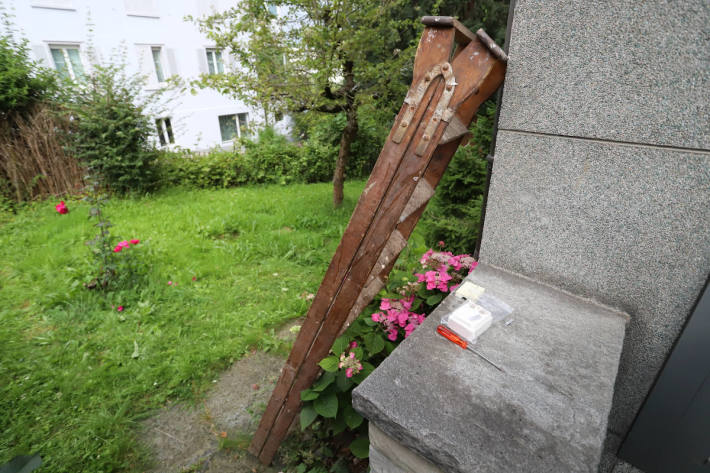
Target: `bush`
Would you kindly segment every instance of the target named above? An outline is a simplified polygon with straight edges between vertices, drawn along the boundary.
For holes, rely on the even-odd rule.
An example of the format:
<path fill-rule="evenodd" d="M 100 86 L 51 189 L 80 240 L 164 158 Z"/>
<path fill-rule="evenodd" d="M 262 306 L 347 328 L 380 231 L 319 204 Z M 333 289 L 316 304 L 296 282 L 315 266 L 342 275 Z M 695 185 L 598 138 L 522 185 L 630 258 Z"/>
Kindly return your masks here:
<path fill-rule="evenodd" d="M 145 80 L 140 75 L 127 75 L 122 65 L 94 66 L 91 74 L 81 83 L 68 86 L 65 111 L 72 124 L 71 132 L 67 135 L 68 149 L 105 187 L 114 192 L 125 193 L 131 191 L 144 192 L 153 188 L 156 182 L 154 162 L 158 155 L 151 138 L 155 133 L 154 125 L 146 112 L 157 99 L 157 95 L 146 95 L 141 92 Z"/>
<path fill-rule="evenodd" d="M 34 61 L 30 59 L 27 40 L 19 40 L 15 38 L 11 20 L 7 13 L 0 11 L 4 30 L 0 34 L 0 119 L 9 120 L 13 114 L 25 114 L 35 105 L 52 97 L 57 89 L 56 75 L 51 70 L 41 67 Z"/>

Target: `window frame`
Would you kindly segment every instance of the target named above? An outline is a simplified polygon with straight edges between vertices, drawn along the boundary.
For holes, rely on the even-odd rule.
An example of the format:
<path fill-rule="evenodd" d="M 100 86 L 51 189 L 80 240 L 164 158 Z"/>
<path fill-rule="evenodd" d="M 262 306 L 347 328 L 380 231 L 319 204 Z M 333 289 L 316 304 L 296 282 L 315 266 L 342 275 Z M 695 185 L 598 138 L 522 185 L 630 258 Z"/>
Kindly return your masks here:
<path fill-rule="evenodd" d="M 223 50 L 218 48 L 211 48 L 207 47 L 209 48 L 205 48 L 205 53 L 207 64 L 207 71 L 209 75 L 213 75 L 220 74 L 224 73 L 225 69 L 224 67 Z M 212 55 L 212 62 L 210 62 L 210 55 Z"/>
<path fill-rule="evenodd" d="M 160 117 L 155 119 L 156 128 L 159 141 L 161 147 L 167 147 L 175 143 L 173 129 L 171 121 L 171 117 Z"/>
<path fill-rule="evenodd" d="M 150 59 L 152 63 L 153 67 L 153 71 L 158 84 L 162 84 L 166 82 L 165 65 L 163 57 L 163 53 L 164 47 L 161 45 L 150 45 Z M 158 56 L 156 61 L 156 51 Z"/>
<path fill-rule="evenodd" d="M 85 65 L 82 56 L 80 43 L 57 43 L 53 42 L 47 44 L 54 68 L 60 75 L 64 75 L 62 70 L 60 70 L 53 53 L 56 50 L 60 51 L 63 58 L 68 78 L 75 81 L 79 78 L 85 76 Z M 77 50 L 77 56 L 81 70 L 77 76 L 77 71 L 74 70 L 74 66 L 68 52 L 70 50 Z"/>
<path fill-rule="evenodd" d="M 242 130 L 242 125 L 240 122 L 240 116 L 244 116 L 244 127 L 247 128 L 249 121 L 249 116 L 248 112 L 236 112 L 222 115 L 218 115 L 218 122 L 220 129 L 220 137 L 223 144 L 233 143 L 235 139 L 239 139 L 244 136 L 248 136 L 248 130 Z M 235 125 L 236 134 L 233 138 L 225 140 L 222 131 L 222 126 L 220 120 L 223 117 L 233 117 Z"/>

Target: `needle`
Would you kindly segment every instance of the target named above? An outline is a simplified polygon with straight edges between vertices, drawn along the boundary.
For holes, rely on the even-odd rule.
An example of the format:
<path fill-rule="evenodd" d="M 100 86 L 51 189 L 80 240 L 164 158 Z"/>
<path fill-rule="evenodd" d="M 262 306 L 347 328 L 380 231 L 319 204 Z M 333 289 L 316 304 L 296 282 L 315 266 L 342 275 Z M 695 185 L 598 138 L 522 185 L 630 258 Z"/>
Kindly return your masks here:
<path fill-rule="evenodd" d="M 505 372 L 504 370 L 483 355 L 477 351 L 468 346 L 468 342 L 460 337 L 454 332 L 447 327 L 443 325 L 439 325 L 437 328 L 437 332 L 442 336 L 452 342 L 464 349 L 467 349 L 474 353 L 500 371 Z"/>

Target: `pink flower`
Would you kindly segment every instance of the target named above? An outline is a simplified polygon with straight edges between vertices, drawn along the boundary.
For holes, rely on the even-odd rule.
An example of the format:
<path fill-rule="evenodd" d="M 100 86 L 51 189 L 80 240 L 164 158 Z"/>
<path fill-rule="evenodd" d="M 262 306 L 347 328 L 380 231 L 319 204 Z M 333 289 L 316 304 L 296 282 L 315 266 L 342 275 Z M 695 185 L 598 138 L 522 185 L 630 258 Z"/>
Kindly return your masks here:
<path fill-rule="evenodd" d="M 383 310 L 387 310 L 391 309 L 392 306 L 391 305 L 390 299 L 384 298 L 381 300 L 380 309 Z"/>
<path fill-rule="evenodd" d="M 400 299 L 400 302 L 403 307 L 407 310 L 411 310 L 412 305 L 414 300 L 414 295 L 411 295 L 409 298 L 405 299 Z"/>
<path fill-rule="evenodd" d="M 173 282 L 172 281 L 168 281 L 167 285 L 168 284 L 170 286 L 174 285 L 173 284 Z"/>
<path fill-rule="evenodd" d="M 131 239 L 130 242 L 130 244 L 136 245 L 140 243 L 140 240 L 138 239 Z"/>
<path fill-rule="evenodd" d="M 400 326 L 403 327 L 405 326 L 409 317 L 409 313 L 406 311 L 402 311 L 397 314 L 397 321 Z"/>
<path fill-rule="evenodd" d="M 380 322 L 381 318 L 381 316 L 384 314 L 378 313 L 373 313 L 371 316 L 372 320 L 375 322 Z"/>
<path fill-rule="evenodd" d="M 121 252 L 123 248 L 121 246 L 117 245 L 118 246 L 114 247 L 113 252 L 116 253 Z"/>
<path fill-rule="evenodd" d="M 118 306 L 117 309 L 118 312 L 122 312 L 124 309 L 124 307 L 122 306 Z"/>
<path fill-rule="evenodd" d="M 426 279 L 425 275 L 423 274 L 417 273 L 413 274 L 417 277 L 417 282 L 420 283 L 425 281 Z"/>
<path fill-rule="evenodd" d="M 349 355 L 350 358 L 353 359 L 355 358 L 355 356 L 354 352 L 350 352 Z"/>
<path fill-rule="evenodd" d="M 396 329 L 390 329 L 388 333 L 388 337 L 387 338 L 391 341 L 396 341 L 398 333 Z"/>
<path fill-rule="evenodd" d="M 130 246 L 129 242 L 125 240 L 124 240 L 120 242 L 119 241 L 118 246 L 125 248 L 129 248 Z"/>
<path fill-rule="evenodd" d="M 469 274 L 477 267 L 478 263 L 479 262 L 475 261 L 471 263 L 469 271 Z"/>
<path fill-rule="evenodd" d="M 344 365 L 345 364 L 341 361 L 340 363 L 339 361 L 338 368 L 341 369 L 342 369 Z"/>
<path fill-rule="evenodd" d="M 406 338 L 415 330 L 417 326 L 415 324 L 411 323 L 404 328 L 405 329 L 405 333 L 404 337 Z"/>
<path fill-rule="evenodd" d="M 66 214 L 68 213 L 68 209 L 66 206 L 64 201 L 60 201 L 60 203 L 55 206 L 56 211 L 61 214 Z"/>
<path fill-rule="evenodd" d="M 438 244 L 438 246 L 443 248 L 445 246 L 445 242 L 443 241 L 439 241 Z"/>
<path fill-rule="evenodd" d="M 425 264 L 432 255 L 434 250 L 430 249 L 428 251 L 423 254 L 420 260 L 421 265 Z"/>
<path fill-rule="evenodd" d="M 358 345 L 359 344 L 355 341 L 353 341 L 349 344 L 349 348 L 352 349 L 356 348 Z"/>
<path fill-rule="evenodd" d="M 351 378 L 353 375 L 353 368 L 347 368 L 345 372 L 347 378 Z"/>
<path fill-rule="evenodd" d="M 193 276 L 192 279 L 192 281 L 196 281 L 196 276 Z"/>

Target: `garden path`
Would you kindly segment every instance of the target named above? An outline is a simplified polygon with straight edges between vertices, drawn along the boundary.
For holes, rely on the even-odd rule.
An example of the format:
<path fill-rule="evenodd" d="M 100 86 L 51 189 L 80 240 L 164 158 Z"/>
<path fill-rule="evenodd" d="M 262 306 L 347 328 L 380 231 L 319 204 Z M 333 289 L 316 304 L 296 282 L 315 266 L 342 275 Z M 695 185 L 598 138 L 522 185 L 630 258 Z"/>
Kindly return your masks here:
<path fill-rule="evenodd" d="M 285 359 L 277 354 L 255 351 L 250 355 L 236 362 L 216 380 L 213 387 L 203 400 L 193 405 L 181 404 L 166 407 L 144 422 L 141 442 L 152 454 L 154 466 L 150 473 L 232 473 L 277 473 L 276 469 L 264 466 L 254 457 L 246 452 L 251 436 L 256 429 L 260 415 L 268 400 Z M 292 342 L 296 335 L 288 329 L 303 322 L 299 319 L 288 323 L 277 332 L 278 336 Z"/>

